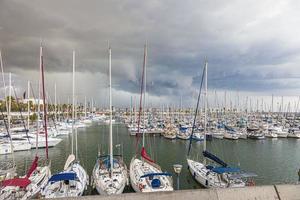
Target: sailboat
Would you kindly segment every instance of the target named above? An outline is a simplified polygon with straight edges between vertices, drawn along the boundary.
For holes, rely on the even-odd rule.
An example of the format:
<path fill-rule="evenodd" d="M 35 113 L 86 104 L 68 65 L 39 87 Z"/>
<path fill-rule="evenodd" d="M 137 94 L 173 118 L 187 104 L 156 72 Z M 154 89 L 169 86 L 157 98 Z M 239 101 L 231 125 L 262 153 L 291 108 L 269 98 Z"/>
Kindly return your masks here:
<path fill-rule="evenodd" d="M 99 155 L 93 170 L 93 182 L 95 187 L 99 194 L 105 195 L 109 195 L 120 194 L 122 193 L 125 187 L 128 182 L 127 168 L 125 163 L 124 163 L 121 155 L 113 155 L 113 145 L 112 122 L 112 103 L 111 80 L 111 49 L 109 46 L 109 105 L 109 113 L 110 111 L 109 120 L 109 155 Z"/>
<path fill-rule="evenodd" d="M 39 157 L 37 153 L 38 148 L 36 145 L 36 154 L 31 166 L 27 172 L 25 176 L 9 179 L 3 181 L 0 195 L 0 199 L 20 199 L 24 200 L 34 198 L 39 194 L 41 190 L 47 183 L 51 175 L 50 167 L 51 163 L 49 161 L 48 150 L 47 139 L 46 140 L 46 161 L 44 166 L 40 167 L 38 163 Z M 46 103 L 44 79 L 44 69 L 43 65 L 42 46 L 40 48 L 40 70 L 42 82 L 43 101 L 44 103 L 44 124 L 45 130 L 47 130 L 47 121 Z M 45 137 L 47 138 L 47 131 L 45 132 Z M 38 119 L 39 117 L 39 111 L 38 113 Z M 39 95 L 40 93 L 40 88 L 39 89 Z M 38 86 L 40 87 L 40 82 Z M 38 141 L 35 143 L 38 144 Z M 37 139 L 38 140 L 38 136 Z"/>
<path fill-rule="evenodd" d="M 155 163 L 155 161 L 150 158 L 147 153 L 145 147 L 145 129 L 143 129 L 143 134 L 141 154 L 140 160 L 136 154 L 132 159 L 130 165 L 130 180 L 132 188 L 137 192 L 154 192 L 169 191 L 173 191 L 172 180 L 172 175 L 169 173 L 163 173 L 159 165 Z M 147 45 L 145 45 L 144 50 L 144 57 L 143 68 L 141 89 L 140 104 L 138 120 L 138 128 L 136 145 L 136 149 L 138 149 L 138 138 L 140 134 L 140 127 L 142 107 L 142 101 L 145 108 L 146 81 L 145 80 L 147 52 Z M 145 113 L 143 121 L 145 124 Z M 144 96 L 144 101 L 143 98 L 143 94 Z"/>
<path fill-rule="evenodd" d="M 31 149 L 31 145 L 29 144 L 27 140 L 14 140 L 11 133 L 12 132 L 11 125 L 11 110 L 12 98 L 11 94 L 12 86 L 11 81 L 12 83 L 11 74 L 10 72 L 9 75 L 9 90 L 8 105 L 6 100 L 7 110 L 7 124 L 8 128 L 7 131 L 7 135 L 2 136 L 1 139 L 2 139 L 0 145 L 0 155 L 6 154 L 10 154 L 17 151 L 25 151 Z"/>
<path fill-rule="evenodd" d="M 72 119 L 72 153 L 68 157 L 65 163 L 63 171 L 53 175 L 49 180 L 42 192 L 42 196 L 46 198 L 74 197 L 82 196 L 84 192 L 87 188 L 88 182 L 88 176 L 85 170 L 80 164 L 78 159 L 77 136 L 77 130 L 78 129 L 74 130 L 75 118 L 75 51 L 73 51 L 73 90 Z M 76 158 L 74 152 L 74 131 L 75 133 L 75 138 Z"/>
<path fill-rule="evenodd" d="M 13 148 L 12 144 L 10 144 L 4 143 L 0 144 L 0 156 L 1 154 L 5 154 L 8 152 L 12 153 L 12 160 L 4 161 L 6 162 L 1 162 L 0 167 L 0 181 L 2 181 L 6 179 L 10 179 L 14 177 L 16 172 L 16 166 L 14 157 Z M 8 105 L 6 97 L 6 87 L 4 75 L 2 53 L 0 49 L 0 61 L 2 78 L 4 90 L 4 93 L 5 105 L 7 113 L 8 113 Z M 3 111 L 1 111 L 1 112 L 7 133 L 10 135 L 10 131 L 4 117 Z"/>
<path fill-rule="evenodd" d="M 205 94 L 204 103 L 204 137 L 203 154 L 204 158 L 203 162 L 193 160 L 193 159 L 189 158 L 192 142 L 191 138 L 188 150 L 188 156 L 187 160 L 188 168 L 195 180 L 203 186 L 207 188 L 217 188 L 240 187 L 245 187 L 247 183 L 241 179 L 244 178 L 248 178 L 256 174 L 249 174 L 241 173 L 240 169 L 238 168 L 229 167 L 228 164 L 223 161 L 219 158 L 213 154 L 206 150 L 206 143 L 207 121 L 207 65 L 207 61 L 205 61 L 205 64 L 200 88 L 198 98 L 194 120 L 193 128 L 196 121 L 201 92 L 203 81 L 203 77 L 205 77 L 205 87 L 204 96 Z M 215 165 L 206 165 L 206 159 L 209 159 L 215 162 Z M 193 136 L 193 129 L 192 134 Z"/>

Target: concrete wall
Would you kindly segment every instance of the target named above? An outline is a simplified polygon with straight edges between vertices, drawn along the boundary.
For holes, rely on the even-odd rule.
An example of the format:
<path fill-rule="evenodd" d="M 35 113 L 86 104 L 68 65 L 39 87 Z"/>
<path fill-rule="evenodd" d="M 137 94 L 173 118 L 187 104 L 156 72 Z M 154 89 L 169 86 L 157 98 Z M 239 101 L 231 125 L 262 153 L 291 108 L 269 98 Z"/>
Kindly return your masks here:
<path fill-rule="evenodd" d="M 206 189 L 184 190 L 176 191 L 172 192 L 152 193 L 129 193 L 120 195 L 110 196 L 103 196 L 99 195 L 91 196 L 85 196 L 77 198 L 65 198 L 70 199 L 101 200 L 195 200 L 257 200 L 300 200 L 300 185 L 272 185 L 270 186 L 261 186 L 241 188 L 219 189 Z"/>

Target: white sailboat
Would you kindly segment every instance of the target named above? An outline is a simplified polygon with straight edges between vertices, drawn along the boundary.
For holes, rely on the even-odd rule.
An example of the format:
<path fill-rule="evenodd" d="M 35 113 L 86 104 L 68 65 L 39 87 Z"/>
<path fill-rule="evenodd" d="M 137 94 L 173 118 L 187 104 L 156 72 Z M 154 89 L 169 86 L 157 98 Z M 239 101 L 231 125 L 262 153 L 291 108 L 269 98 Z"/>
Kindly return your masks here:
<path fill-rule="evenodd" d="M 204 69 L 203 76 L 205 76 L 205 87 L 204 96 L 205 94 L 204 103 L 204 137 L 203 154 L 204 158 L 203 162 L 196 161 L 188 157 L 187 160 L 188 167 L 190 172 L 196 181 L 202 185 L 207 188 L 217 188 L 238 187 L 245 187 L 246 183 L 241 179 L 242 175 L 234 178 L 231 177 L 232 173 L 240 173 L 240 170 L 238 168 L 234 168 L 228 167 L 228 165 L 220 159 L 206 150 L 206 142 L 207 122 L 206 118 L 207 114 L 207 61 L 205 61 L 205 65 Z M 208 158 L 221 166 L 212 166 L 206 165 L 206 158 Z M 201 92 L 199 93 L 194 122 L 195 124 L 200 97 Z M 190 143 L 188 154 L 189 157 L 192 142 Z M 202 82 L 201 85 L 202 87 Z"/>
<path fill-rule="evenodd" d="M 8 135 L 7 133 L 6 137 L 2 137 L 2 142 L 1 140 L 0 146 L 1 150 L 0 151 L 0 155 L 7 154 L 18 151 L 24 151 L 32 149 L 30 143 L 26 140 L 16 140 L 12 137 L 11 130 L 11 123 L 10 125 L 11 119 L 11 91 L 12 87 L 11 82 L 12 82 L 11 77 L 11 73 L 9 73 L 9 95 L 7 119 L 8 123 L 7 125 L 8 127 Z"/>
<path fill-rule="evenodd" d="M 37 153 L 38 148 L 36 145 L 36 154 L 31 166 L 27 172 L 25 176 L 18 177 L 16 178 L 8 179 L 2 182 L 2 186 L 0 195 L 0 199 L 14 199 L 12 200 L 19 199 L 24 200 L 34 198 L 39 194 L 41 190 L 47 183 L 51 175 L 50 167 L 50 163 L 48 159 L 48 152 L 47 139 L 46 140 L 46 164 L 41 167 L 38 166 L 38 162 L 39 158 Z M 43 62 L 42 51 L 42 47 L 40 47 L 40 70 L 42 82 L 43 96 L 43 102 L 45 102 L 45 97 L 44 74 Z M 46 130 L 47 128 L 47 114 L 45 104 L 44 105 L 44 124 Z M 45 132 L 45 137 L 47 138 L 47 132 Z M 40 87 L 40 81 L 38 86 Z M 38 140 L 38 137 L 35 139 Z M 38 141 L 35 142 L 38 144 Z M 38 115 L 39 117 L 39 110 Z"/>
<path fill-rule="evenodd" d="M 105 195 L 109 195 L 120 194 L 122 193 L 128 181 L 127 168 L 125 163 L 124 163 L 121 155 L 115 156 L 113 153 L 113 148 L 112 117 L 112 103 L 111 80 L 111 49 L 109 46 L 109 110 L 110 114 L 109 119 L 109 155 L 99 155 L 93 170 L 93 182 L 95 187 L 99 194 Z"/>
<path fill-rule="evenodd" d="M 14 177 L 16 172 L 16 166 L 14 156 L 13 147 L 11 143 L 10 144 L 4 143 L 0 143 L 0 156 L 1 154 L 5 154 L 8 152 L 12 153 L 12 160 L 5 161 L 0 163 L 0 181 L 2 181 L 6 179 L 10 179 Z M 2 53 L 0 49 L 0 62 L 2 78 L 4 90 L 4 93 L 5 105 L 7 113 L 8 113 L 8 105 L 6 97 L 6 87 L 4 75 Z M 10 128 L 10 125 L 6 124 L 5 119 L 3 114 L 2 113 L 3 119 L 7 133 L 10 135 L 10 131 L 8 127 L 9 126 Z"/>
<path fill-rule="evenodd" d="M 142 143 L 141 158 L 139 159 L 136 154 L 132 159 L 130 165 L 130 180 L 132 188 L 137 192 L 156 192 L 169 191 L 173 191 L 172 178 L 171 173 L 163 173 L 159 165 L 158 165 L 147 155 L 145 147 L 145 129 L 143 129 L 143 136 Z M 140 132 L 141 113 L 142 109 L 142 98 L 144 94 L 144 98 L 143 103 L 145 108 L 146 81 L 146 67 L 147 51 L 147 47 L 145 44 L 144 53 L 144 58 L 143 69 L 141 89 L 140 104 L 137 136 L 139 136 Z M 143 121 L 145 124 L 145 113 Z"/>
<path fill-rule="evenodd" d="M 237 133 L 233 131 L 225 130 L 224 134 L 224 138 L 226 139 L 233 140 L 238 140 L 239 138 L 238 134 Z"/>
<path fill-rule="evenodd" d="M 78 129 L 74 130 L 75 118 L 75 51 L 73 51 L 73 90 L 72 119 L 72 152 L 66 161 L 63 171 L 59 173 L 53 175 L 49 180 L 47 184 L 42 191 L 42 195 L 46 198 L 74 197 L 82 196 L 84 192 L 87 188 L 88 182 L 88 176 L 85 170 L 80 164 L 78 159 L 77 136 L 77 130 Z M 74 152 L 74 131 L 75 133 L 75 140 L 76 158 Z"/>

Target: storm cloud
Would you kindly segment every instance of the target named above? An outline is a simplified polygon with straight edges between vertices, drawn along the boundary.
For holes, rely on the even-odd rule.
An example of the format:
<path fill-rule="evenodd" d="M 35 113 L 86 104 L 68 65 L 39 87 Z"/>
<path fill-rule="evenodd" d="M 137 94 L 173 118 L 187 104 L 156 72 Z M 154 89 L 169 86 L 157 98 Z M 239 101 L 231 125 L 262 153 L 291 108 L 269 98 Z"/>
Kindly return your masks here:
<path fill-rule="evenodd" d="M 121 105 L 129 104 L 131 95 L 139 95 L 143 55 L 143 45 L 148 42 L 147 84 L 150 97 L 154 102 L 180 102 L 180 96 L 185 96 L 184 101 L 195 102 L 193 96 L 198 87 L 205 56 L 208 60 L 208 85 L 210 90 L 228 90 L 269 95 L 298 95 L 300 91 L 299 79 L 300 75 L 299 65 L 300 61 L 299 15 L 300 1 L 282 0 L 277 1 L 267 0 L 224 1 L 220 0 L 190 0 L 186 1 L 174 0 L 161 1 L 157 0 L 146 1 L 128 0 L 89 0 L 85 1 L 75 0 L 43 0 L 0 0 L 0 46 L 3 55 L 5 71 L 14 73 L 17 78 L 15 82 L 20 91 L 26 89 L 26 81 L 30 80 L 36 84 L 38 75 L 39 61 L 39 47 L 41 40 L 44 48 L 47 87 L 50 95 L 53 96 L 54 82 L 58 85 L 61 100 L 66 102 L 71 90 L 72 50 L 76 50 L 76 90 L 81 101 L 85 97 L 94 98 L 101 105 L 107 102 L 108 40 L 112 48 L 112 66 L 114 97 L 114 103 Z"/>

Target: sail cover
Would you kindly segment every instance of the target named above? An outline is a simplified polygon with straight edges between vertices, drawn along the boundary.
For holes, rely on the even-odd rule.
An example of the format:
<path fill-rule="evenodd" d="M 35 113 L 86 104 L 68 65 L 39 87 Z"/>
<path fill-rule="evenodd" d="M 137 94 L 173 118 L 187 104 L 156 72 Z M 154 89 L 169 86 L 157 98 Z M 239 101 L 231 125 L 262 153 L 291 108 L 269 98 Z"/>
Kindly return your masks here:
<path fill-rule="evenodd" d="M 211 153 L 207 151 L 203 151 L 203 156 L 208 158 L 214 161 L 224 167 L 227 167 L 227 164 L 219 158 Z"/>
<path fill-rule="evenodd" d="M 9 186 L 16 186 L 21 188 L 25 188 L 32 182 L 26 177 L 24 178 L 17 178 L 5 180 L 2 182 L 2 186 L 4 187 Z"/>
<path fill-rule="evenodd" d="M 225 130 L 235 132 L 235 130 L 231 127 L 224 125 Z"/>
<path fill-rule="evenodd" d="M 53 175 L 49 180 L 49 182 L 55 182 L 67 180 L 77 180 L 78 178 L 76 174 L 77 173 L 71 172 L 63 172 L 65 173 L 61 173 Z"/>
<path fill-rule="evenodd" d="M 172 174 L 168 173 L 147 173 L 149 174 L 145 174 L 140 177 L 141 178 L 151 177 L 152 175 L 152 177 L 155 176 L 172 176 Z"/>
<path fill-rule="evenodd" d="M 142 147 L 141 156 L 148 161 L 154 163 L 154 159 L 153 161 L 148 155 L 144 147 Z"/>
<path fill-rule="evenodd" d="M 37 168 L 38 164 L 38 157 L 37 155 L 32 163 L 31 167 L 30 168 L 27 173 L 26 177 L 29 178 L 34 170 Z"/>

